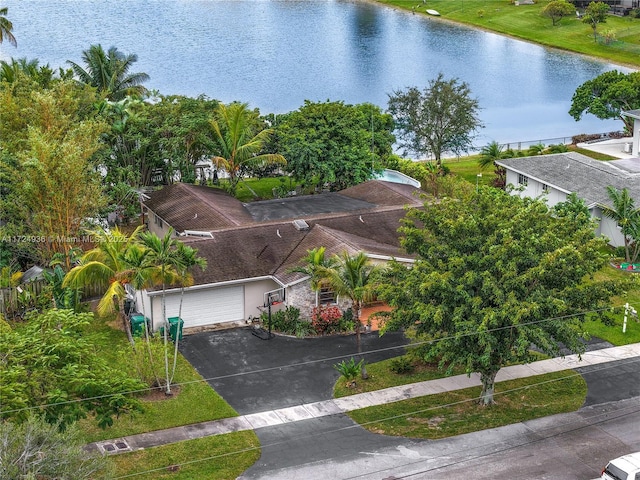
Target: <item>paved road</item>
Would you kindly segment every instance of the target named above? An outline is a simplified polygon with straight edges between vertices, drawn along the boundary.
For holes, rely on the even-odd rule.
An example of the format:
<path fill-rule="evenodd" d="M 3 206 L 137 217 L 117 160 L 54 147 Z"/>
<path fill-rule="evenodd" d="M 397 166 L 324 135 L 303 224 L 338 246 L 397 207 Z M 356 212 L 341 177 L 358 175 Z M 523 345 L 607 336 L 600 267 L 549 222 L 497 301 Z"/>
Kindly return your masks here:
<path fill-rule="evenodd" d="M 371 434 L 343 415 L 327 417 L 260 429 L 256 431 L 262 445 L 262 458 L 240 478 L 251 479 L 444 478 L 452 479 L 513 478 L 531 479 L 546 478 L 586 479 L 595 478 L 606 461 L 622 452 L 640 450 L 640 391 L 640 358 L 579 369 L 588 383 L 587 407 L 580 412 L 437 441 L 415 440 Z M 331 398 L 331 387 L 339 375 L 332 366 L 338 360 L 314 361 L 354 353 L 354 337 L 303 339 L 280 337 L 267 341 L 260 340 L 245 329 L 193 335 L 185 338 L 181 350 L 205 378 L 219 377 L 209 382 L 239 413 L 244 414 L 327 399 Z M 405 343 L 400 335 L 379 338 L 375 335 L 363 336 L 364 350 L 384 349 L 367 359 L 374 361 L 396 355 L 400 349 L 390 348 Z M 273 367 L 283 367 L 249 375 L 244 373 Z"/>
<path fill-rule="evenodd" d="M 307 462 L 302 457 L 299 466 L 267 470 L 254 467 L 246 472 L 241 479 L 313 480 L 336 479 L 381 480 L 413 479 L 482 480 L 508 479 L 513 480 L 587 480 L 596 478 L 608 460 L 624 453 L 640 450 L 640 399 L 636 398 L 593 407 L 588 407 L 578 412 L 553 416 L 513 425 L 436 441 L 415 441 L 399 438 L 397 445 L 378 449 L 354 448 L 327 461 Z"/>

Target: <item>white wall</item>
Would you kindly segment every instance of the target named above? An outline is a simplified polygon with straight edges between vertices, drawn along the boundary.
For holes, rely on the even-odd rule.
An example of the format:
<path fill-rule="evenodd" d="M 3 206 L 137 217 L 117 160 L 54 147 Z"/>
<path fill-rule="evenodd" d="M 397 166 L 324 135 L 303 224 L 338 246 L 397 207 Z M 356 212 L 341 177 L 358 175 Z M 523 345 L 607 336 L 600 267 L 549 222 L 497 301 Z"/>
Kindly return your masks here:
<path fill-rule="evenodd" d="M 605 235 L 609 240 L 610 245 L 615 247 L 620 246 L 624 246 L 624 238 L 616 224 L 613 220 L 602 216 L 602 212 L 597 206 L 591 209 L 592 218 L 596 219 L 598 224 L 595 230 L 596 235 Z M 511 194 L 527 197 L 538 198 L 543 192 L 543 183 L 534 179 L 528 178 L 527 186 L 521 190 L 518 189 L 518 173 L 507 169 L 506 183 L 512 185 L 516 188 Z M 548 206 L 552 207 L 559 203 L 566 201 L 568 196 L 565 192 L 556 189 L 550 186 L 546 197 Z"/>
<path fill-rule="evenodd" d="M 246 319 L 247 319 L 251 316 L 260 316 L 262 310 L 258 309 L 264 305 L 264 293 L 280 288 L 280 285 L 276 282 L 270 279 L 265 279 L 257 281 L 249 282 L 245 284 L 245 290 L 244 308 Z"/>

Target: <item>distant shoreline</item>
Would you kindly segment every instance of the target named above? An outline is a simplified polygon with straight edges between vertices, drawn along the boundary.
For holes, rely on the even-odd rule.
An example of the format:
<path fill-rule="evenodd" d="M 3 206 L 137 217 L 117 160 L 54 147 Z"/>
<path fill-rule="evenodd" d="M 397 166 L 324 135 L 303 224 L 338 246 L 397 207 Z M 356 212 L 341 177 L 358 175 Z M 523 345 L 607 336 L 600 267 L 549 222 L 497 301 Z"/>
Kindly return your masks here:
<path fill-rule="evenodd" d="M 357 0 L 355 1 L 373 4 L 383 7 L 419 15 L 427 19 L 435 21 L 440 21 L 454 25 L 466 27 L 498 35 L 550 49 L 581 56 L 581 57 L 600 62 L 612 64 L 631 69 L 635 71 L 640 71 L 640 66 L 611 59 L 595 56 L 569 49 L 538 42 L 515 35 L 494 30 L 484 26 L 471 23 L 463 22 L 441 16 L 432 16 L 420 11 L 414 12 L 410 9 L 395 5 L 385 3 L 379 0 Z"/>

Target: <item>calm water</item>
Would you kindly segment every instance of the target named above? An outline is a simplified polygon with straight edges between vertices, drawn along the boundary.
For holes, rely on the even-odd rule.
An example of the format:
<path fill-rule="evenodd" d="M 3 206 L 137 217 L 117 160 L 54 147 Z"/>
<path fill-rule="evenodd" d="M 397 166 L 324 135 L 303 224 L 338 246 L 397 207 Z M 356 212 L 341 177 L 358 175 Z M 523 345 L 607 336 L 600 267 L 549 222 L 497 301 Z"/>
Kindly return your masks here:
<path fill-rule="evenodd" d="M 305 101 L 343 100 L 348 103 L 372 102 L 386 109 L 389 92 L 409 86 L 423 87 L 440 72 L 467 81 L 482 107 L 481 116 L 486 126 L 475 144 L 482 145 L 491 140 L 510 142 L 543 139 L 620 129 L 619 122 L 603 122 L 590 116 L 577 124 L 567 113 L 572 95 L 578 85 L 614 66 L 495 35 L 364 2 L 339 0 L 4 0 L 19 46 L 1 45 L 0 58 L 18 57 L 37 58 L 53 67 L 64 66 L 67 59 L 81 64 L 81 52 L 96 43 L 139 55 L 134 70 L 148 73 L 152 79 L 145 85 L 164 94 L 204 95 L 227 102 L 240 100 L 260 109 L 262 114 L 287 112 L 299 108 Z"/>

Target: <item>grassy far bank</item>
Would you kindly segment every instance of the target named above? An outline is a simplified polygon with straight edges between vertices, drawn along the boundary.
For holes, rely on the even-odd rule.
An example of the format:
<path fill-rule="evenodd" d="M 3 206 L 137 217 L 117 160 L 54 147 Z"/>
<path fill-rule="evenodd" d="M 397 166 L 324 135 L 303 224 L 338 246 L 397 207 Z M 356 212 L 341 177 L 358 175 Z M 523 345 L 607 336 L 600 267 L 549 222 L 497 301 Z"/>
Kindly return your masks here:
<path fill-rule="evenodd" d="M 551 0 L 537 0 L 534 5 L 516 5 L 507 0 L 428 0 L 427 4 L 420 4 L 415 14 L 423 14 L 425 8 L 437 10 L 444 19 L 488 30 L 544 45 L 599 58 L 616 63 L 640 67 L 640 19 L 609 15 L 606 23 L 598 26 L 598 33 L 612 32 L 614 38 L 608 45 L 603 41 L 594 41 L 592 29 L 575 16 L 564 18 L 554 27 L 550 19 L 541 15 L 542 10 Z M 376 0 L 377 2 L 411 11 L 419 2 L 404 0 Z"/>

